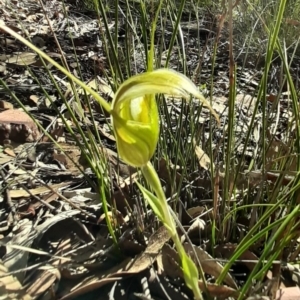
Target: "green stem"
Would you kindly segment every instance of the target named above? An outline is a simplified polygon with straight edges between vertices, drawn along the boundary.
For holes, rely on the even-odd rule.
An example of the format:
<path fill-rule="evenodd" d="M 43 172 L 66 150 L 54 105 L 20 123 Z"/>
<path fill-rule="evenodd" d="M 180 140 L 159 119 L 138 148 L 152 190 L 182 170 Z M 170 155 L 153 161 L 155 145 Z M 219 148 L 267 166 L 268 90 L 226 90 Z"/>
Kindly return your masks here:
<path fill-rule="evenodd" d="M 141 170 L 146 180 L 151 187 L 154 191 L 157 197 L 161 202 L 161 204 L 163 219 L 160 219 L 163 223 L 174 243 L 180 258 L 182 265 L 183 272 L 186 283 L 192 290 L 194 294 L 196 300 L 203 300 L 199 287 L 198 282 L 198 271 L 193 261 L 188 256 L 186 253 L 176 229 L 176 224 L 170 213 L 166 198 L 163 190 L 158 176 L 151 162 L 149 162 L 141 168 Z"/>

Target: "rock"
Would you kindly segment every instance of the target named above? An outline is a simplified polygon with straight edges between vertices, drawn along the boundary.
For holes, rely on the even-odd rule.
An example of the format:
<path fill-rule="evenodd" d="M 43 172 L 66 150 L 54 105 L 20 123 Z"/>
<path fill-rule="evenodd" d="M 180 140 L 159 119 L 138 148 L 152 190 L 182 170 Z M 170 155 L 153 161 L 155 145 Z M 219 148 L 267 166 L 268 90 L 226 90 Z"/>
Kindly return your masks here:
<path fill-rule="evenodd" d="M 39 137 L 40 133 L 37 126 L 29 116 L 25 112 L 15 109 L 10 109 L 0 113 L 0 144 L 7 144 L 11 141 L 18 143 L 32 142 L 36 141 Z"/>

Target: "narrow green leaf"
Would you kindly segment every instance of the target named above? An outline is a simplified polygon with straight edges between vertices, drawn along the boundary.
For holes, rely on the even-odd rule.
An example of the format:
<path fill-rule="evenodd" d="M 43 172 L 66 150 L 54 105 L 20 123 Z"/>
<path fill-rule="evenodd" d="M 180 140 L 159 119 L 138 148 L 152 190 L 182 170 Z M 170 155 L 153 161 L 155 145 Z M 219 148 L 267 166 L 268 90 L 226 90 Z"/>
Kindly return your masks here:
<path fill-rule="evenodd" d="M 143 196 L 145 199 L 149 204 L 156 215 L 159 219 L 164 225 L 172 237 L 173 231 L 174 233 L 173 224 L 169 224 L 168 220 L 165 215 L 164 213 L 165 209 L 164 208 L 161 200 L 160 200 L 154 195 L 149 191 L 143 187 L 143 186 L 138 183 L 137 184 L 143 195 Z"/>

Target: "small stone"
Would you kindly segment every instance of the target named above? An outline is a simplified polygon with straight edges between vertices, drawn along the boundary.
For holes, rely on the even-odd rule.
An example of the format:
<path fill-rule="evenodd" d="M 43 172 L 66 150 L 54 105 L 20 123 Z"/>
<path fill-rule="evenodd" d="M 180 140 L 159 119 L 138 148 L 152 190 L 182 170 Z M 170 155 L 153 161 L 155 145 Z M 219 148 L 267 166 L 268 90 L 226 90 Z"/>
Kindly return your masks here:
<path fill-rule="evenodd" d="M 14 109 L 10 109 L 0 113 L 0 144 L 4 144 L 5 141 L 9 140 L 18 143 L 34 142 L 39 138 L 40 134 L 37 126 L 29 116 L 25 112 L 18 110 Z"/>

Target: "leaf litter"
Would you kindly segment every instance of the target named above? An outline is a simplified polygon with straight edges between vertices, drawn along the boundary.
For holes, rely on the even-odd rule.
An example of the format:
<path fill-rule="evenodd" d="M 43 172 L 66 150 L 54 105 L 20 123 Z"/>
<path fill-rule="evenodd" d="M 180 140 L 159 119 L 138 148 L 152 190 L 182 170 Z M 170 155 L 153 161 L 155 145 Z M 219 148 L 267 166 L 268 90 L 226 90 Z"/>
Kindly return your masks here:
<path fill-rule="evenodd" d="M 80 149 L 70 138 L 53 107 L 53 103 L 61 104 L 48 79 L 39 69 L 41 62 L 39 58 L 7 35 L 0 42 L 0 75 L 4 76 L 10 90 L 18 96 L 29 111 L 54 139 L 59 142 L 60 148 L 51 142 L 23 112 L 11 104 L 11 96 L 0 86 L 1 108 L 0 118 L 1 146 L 0 154 L 2 195 L 0 203 L 0 236 L 1 247 L 0 294 L 8 298 L 25 299 L 48 299 L 54 296 L 59 299 L 72 299 L 89 294 L 94 300 L 106 291 L 112 298 L 119 292 L 128 294 L 138 298 L 191 299 L 190 291 L 183 287 L 182 273 L 178 264 L 178 255 L 168 242 L 169 238 L 163 228 L 159 227 L 150 211 L 140 216 L 140 208 L 133 196 L 138 173 L 118 160 L 118 156 L 111 144 L 115 141 L 105 123 L 101 108 L 91 101 L 99 132 L 107 142 L 107 147 L 100 147 L 105 154 L 112 173 L 114 188 L 113 197 L 119 216 L 113 223 L 121 232 L 119 243 L 122 254 L 118 253 L 110 240 L 103 216 L 101 197 L 93 185 L 95 178 L 89 169 Z M 109 99 L 113 96 L 113 91 L 104 79 L 107 62 L 98 33 L 98 23 L 89 16 L 72 14 L 73 6 L 67 3 L 67 9 L 73 17 L 67 21 L 61 2 L 53 0 L 46 3 L 46 9 L 52 28 L 60 38 L 60 43 L 64 50 L 72 71 L 76 73 L 77 63 L 74 54 L 74 49 L 89 86 Z M 214 281 L 222 271 L 222 265 L 205 250 L 207 241 L 201 241 L 210 225 L 208 206 L 198 200 L 207 197 L 207 191 L 194 191 L 198 201 L 189 208 L 182 205 L 184 227 L 195 245 L 187 244 L 184 234 L 181 240 L 195 262 L 200 261 L 208 279 L 207 290 L 218 299 L 234 299 L 238 297 L 239 283 L 234 271 L 226 276 L 225 285 L 215 285 Z M 33 43 L 48 52 L 49 57 L 60 59 L 50 33 L 51 29 L 38 2 L 29 0 L 7 5 L 0 0 L 2 13 L 8 26 L 18 32 L 22 31 L 16 12 Z M 259 83 L 261 72 L 247 68 L 237 68 L 238 92 L 236 99 L 236 155 L 241 153 L 256 101 L 252 96 Z M 268 161 L 279 164 L 278 153 L 282 153 L 282 160 L 288 154 L 288 136 L 283 130 L 292 119 L 288 95 L 286 99 L 280 99 L 279 110 L 274 111 L 274 97 L 269 96 L 270 118 L 281 122 L 273 122 L 269 133 L 277 136 L 269 150 Z M 220 54 L 226 50 L 226 42 L 218 48 L 218 54 L 224 61 L 217 64 L 214 86 L 213 108 L 221 115 L 223 128 L 228 125 L 228 84 L 226 59 Z M 186 178 L 187 182 L 182 191 L 188 191 L 192 185 L 205 187 L 205 176 L 209 178 L 210 158 L 195 138 L 192 142 L 199 169 L 196 179 L 192 173 Z M 160 159 L 159 175 L 164 180 L 168 197 L 175 197 L 171 188 L 174 178 L 170 172 L 175 172 L 176 185 L 180 184 L 185 175 L 181 166 Z M 68 83 L 52 70 L 65 94 L 69 98 L 83 125 L 90 124 L 89 111 L 78 107 Z M 257 114 L 251 142 L 247 147 L 246 155 L 249 159 L 257 154 L 257 147 L 260 137 L 261 115 Z M 261 172 L 242 173 L 237 184 L 242 191 L 244 186 L 253 187 L 263 179 Z M 193 101 L 194 110 L 202 109 L 197 125 L 204 128 L 204 141 L 209 139 L 209 113 Z M 209 82 L 211 74 L 210 54 L 208 50 L 201 66 L 201 82 Z M 182 113 L 182 107 L 175 98 L 168 106 L 172 122 L 176 122 Z M 256 257 L 253 250 L 248 249 L 243 255 L 241 264 L 251 271 Z M 229 259 L 234 247 L 226 245 L 218 245 L 214 255 Z M 188 57 L 191 70 L 195 70 L 198 60 L 194 60 L 195 40 L 193 36 L 190 40 Z M 27 70 L 29 65 L 39 78 L 45 90 L 50 93 L 50 103 Z M 218 140 L 223 138 L 222 128 L 213 132 L 213 148 L 222 155 Z M 178 68 L 178 49 L 174 48 L 170 62 L 172 68 Z M 268 172 L 267 180 L 275 182 L 279 174 Z M 295 281 L 299 272 L 295 265 L 289 269 Z M 292 289 L 298 296 L 296 289 L 283 286 L 278 293 L 287 293 Z M 285 176 L 288 184 L 294 174 Z M 203 32 L 207 35 L 214 31 L 210 28 Z M 111 208 L 110 214 L 114 219 L 116 215 Z M 141 63 L 137 71 L 144 71 Z M 204 290 L 203 282 L 199 281 L 199 286 Z M 93 65 L 95 75 L 90 73 Z M 189 22 L 187 30 L 192 30 Z M 62 114 L 67 120 L 69 115 Z M 157 224 L 149 228 L 150 223 Z"/>

